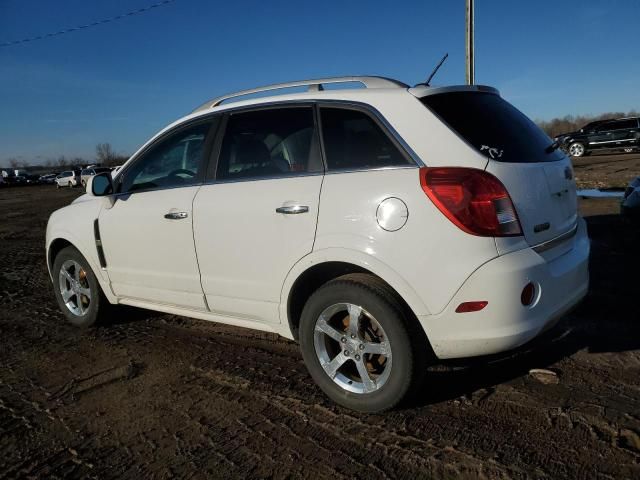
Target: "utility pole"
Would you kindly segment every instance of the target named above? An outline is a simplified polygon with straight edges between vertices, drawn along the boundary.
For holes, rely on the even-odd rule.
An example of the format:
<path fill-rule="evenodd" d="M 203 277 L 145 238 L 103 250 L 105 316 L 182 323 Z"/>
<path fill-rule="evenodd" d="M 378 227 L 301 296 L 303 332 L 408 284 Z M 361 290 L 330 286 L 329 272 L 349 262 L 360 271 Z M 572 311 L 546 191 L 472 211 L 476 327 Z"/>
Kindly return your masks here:
<path fill-rule="evenodd" d="M 474 0 L 466 0 L 466 82 L 469 86 L 475 83 L 475 66 L 474 43 Z"/>

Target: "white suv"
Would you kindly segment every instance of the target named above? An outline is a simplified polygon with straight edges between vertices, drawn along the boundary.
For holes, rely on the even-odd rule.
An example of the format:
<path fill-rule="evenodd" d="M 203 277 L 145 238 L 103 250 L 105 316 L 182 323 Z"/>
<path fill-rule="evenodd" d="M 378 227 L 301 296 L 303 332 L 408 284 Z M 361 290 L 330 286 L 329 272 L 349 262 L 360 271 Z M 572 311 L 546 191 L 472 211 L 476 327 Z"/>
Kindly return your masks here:
<path fill-rule="evenodd" d="M 589 241 L 584 220 L 579 216 L 571 162 L 536 125 L 487 86 L 433 88 L 421 85 L 411 88 L 401 82 L 378 77 L 345 77 L 288 83 L 238 93 L 212 100 L 161 131 L 141 148 L 112 179 L 107 173 L 89 178 L 86 195 L 51 215 L 46 234 L 47 259 L 60 307 L 72 323 L 88 327 L 104 316 L 108 304 L 123 304 L 277 333 L 298 342 L 311 375 L 328 397 L 345 406 L 370 413 L 391 408 L 419 384 L 430 359 L 476 356 L 510 350 L 536 337 L 584 297 L 588 287 Z M 323 84 L 360 82 L 365 88 L 323 89 Z M 278 88 L 308 87 L 305 92 L 276 95 Z M 272 96 L 246 99 L 246 95 L 270 91 Z"/>

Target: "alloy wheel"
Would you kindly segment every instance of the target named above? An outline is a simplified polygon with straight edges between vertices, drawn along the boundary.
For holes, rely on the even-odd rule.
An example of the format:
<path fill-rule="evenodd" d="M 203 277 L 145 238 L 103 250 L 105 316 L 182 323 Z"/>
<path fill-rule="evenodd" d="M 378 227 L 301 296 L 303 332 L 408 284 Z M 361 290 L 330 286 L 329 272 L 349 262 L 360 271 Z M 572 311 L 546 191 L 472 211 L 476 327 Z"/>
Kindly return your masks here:
<path fill-rule="evenodd" d="M 584 153 L 585 149 L 583 145 L 579 143 L 575 143 L 569 146 L 569 153 L 573 156 L 578 157 L 582 156 Z"/>
<path fill-rule="evenodd" d="M 62 265 L 59 274 L 59 287 L 62 298 L 66 306 L 73 315 L 80 316 L 85 315 L 90 307 L 92 295 L 86 272 L 80 264 L 73 260 L 67 260 Z"/>
<path fill-rule="evenodd" d="M 330 306 L 323 311 L 316 321 L 314 332 L 314 346 L 317 357 L 324 371 L 338 386 L 353 393 L 368 394 L 379 390 L 388 380 L 392 366 L 392 349 L 386 334 L 377 320 L 361 306 L 350 303 L 339 303 Z"/>

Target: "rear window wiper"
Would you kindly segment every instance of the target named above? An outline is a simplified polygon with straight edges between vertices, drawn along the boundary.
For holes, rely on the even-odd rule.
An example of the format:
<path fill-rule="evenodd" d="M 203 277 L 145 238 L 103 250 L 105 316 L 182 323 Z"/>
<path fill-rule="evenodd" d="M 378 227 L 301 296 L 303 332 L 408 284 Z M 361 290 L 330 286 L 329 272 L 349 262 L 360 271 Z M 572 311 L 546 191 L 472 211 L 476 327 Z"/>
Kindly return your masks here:
<path fill-rule="evenodd" d="M 547 147 L 545 149 L 545 153 L 549 154 L 552 153 L 560 147 L 560 143 L 557 141 L 555 141 Z"/>

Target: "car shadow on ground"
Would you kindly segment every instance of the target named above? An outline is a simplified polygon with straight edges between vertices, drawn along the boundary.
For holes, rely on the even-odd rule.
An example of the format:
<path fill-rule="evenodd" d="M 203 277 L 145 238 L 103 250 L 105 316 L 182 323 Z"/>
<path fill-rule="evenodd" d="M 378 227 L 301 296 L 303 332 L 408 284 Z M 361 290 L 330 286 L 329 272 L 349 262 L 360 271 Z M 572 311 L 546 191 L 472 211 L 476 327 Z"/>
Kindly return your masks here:
<path fill-rule="evenodd" d="M 586 218 L 592 245 L 590 261 L 590 287 L 588 295 L 576 309 L 565 317 L 553 328 L 528 344 L 514 351 L 499 355 L 456 361 L 443 362 L 429 368 L 424 388 L 408 406 L 413 407 L 435 403 L 465 396 L 482 389 L 491 391 L 496 385 L 514 380 L 527 374 L 532 368 L 546 368 L 554 371 L 553 365 L 582 349 L 590 353 L 619 352 L 640 349 L 640 315 L 638 305 L 640 265 L 640 228 L 626 222 L 618 215 L 597 215 Z"/>
<path fill-rule="evenodd" d="M 553 370 L 553 365 L 583 349 L 593 353 L 606 352 L 618 352 L 640 349 L 640 318 L 638 314 L 637 297 L 640 293 L 638 276 L 640 271 L 640 229 L 624 222 L 620 215 L 596 215 L 587 218 L 592 247 L 590 262 L 590 289 L 588 295 L 578 308 L 566 316 L 554 327 L 533 341 L 516 350 L 498 355 L 470 359 L 442 362 L 425 366 L 428 370 L 424 387 L 407 406 L 413 407 L 431 404 L 471 395 L 482 388 L 490 392 L 496 385 L 514 380 L 525 375 L 533 368 L 545 368 Z M 106 328 L 165 318 L 176 318 L 175 316 L 133 307 L 123 306 L 115 308 Z"/>

